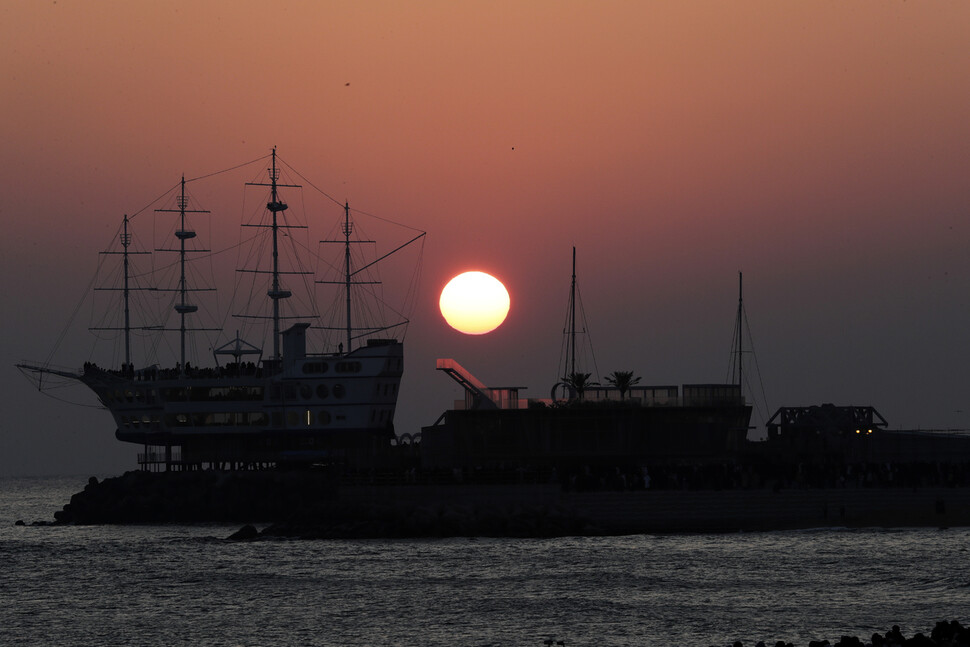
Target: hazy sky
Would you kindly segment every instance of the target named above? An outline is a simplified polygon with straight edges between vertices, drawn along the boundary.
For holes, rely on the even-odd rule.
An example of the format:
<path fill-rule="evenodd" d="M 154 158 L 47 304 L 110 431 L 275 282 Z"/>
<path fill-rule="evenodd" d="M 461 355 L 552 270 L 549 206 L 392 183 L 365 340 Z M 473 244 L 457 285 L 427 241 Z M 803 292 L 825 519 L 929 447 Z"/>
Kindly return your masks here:
<path fill-rule="evenodd" d="M 280 154 L 325 190 L 359 208 L 427 231 L 418 303 L 406 341 L 406 369 L 395 426 L 403 433 L 431 424 L 461 391 L 434 367 L 436 357 L 453 357 L 489 385 L 528 385 L 525 395 L 545 397 L 556 378 L 569 288 L 571 246 L 578 247 L 580 288 L 599 372 L 634 369 L 646 385 L 723 382 L 727 375 L 737 296 L 737 272 L 744 271 L 746 304 L 769 408 L 824 403 L 874 405 L 895 428 L 970 428 L 970 83 L 970 4 L 959 2 L 405 2 L 134 2 L 17 0 L 0 4 L 0 213 L 0 294 L 2 301 L 0 475 L 53 473 L 108 474 L 134 468 L 136 447 L 117 442 L 108 412 L 65 404 L 38 393 L 12 366 L 20 360 L 45 360 L 92 280 L 99 252 L 112 238 L 122 215 L 139 210 L 176 182 L 254 159 L 278 145 Z M 467 268 L 492 272 L 507 284 L 513 301 L 508 321 L 497 331 L 477 338 L 451 331 L 437 312 L 437 296 L 449 277 Z M 91 358 L 92 338 L 83 328 L 69 332 L 52 362 L 73 367 Z M 227 214 L 229 232 L 239 221 L 239 191 L 229 191 L 204 207 Z"/>

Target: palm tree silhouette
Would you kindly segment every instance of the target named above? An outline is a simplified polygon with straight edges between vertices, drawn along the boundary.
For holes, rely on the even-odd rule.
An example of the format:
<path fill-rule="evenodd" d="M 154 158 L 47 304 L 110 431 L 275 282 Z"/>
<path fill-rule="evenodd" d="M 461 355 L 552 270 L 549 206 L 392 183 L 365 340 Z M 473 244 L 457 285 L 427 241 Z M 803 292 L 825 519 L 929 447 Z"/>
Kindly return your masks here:
<path fill-rule="evenodd" d="M 562 381 L 571 387 L 576 393 L 579 399 L 583 400 L 583 395 L 586 389 L 591 386 L 598 385 L 597 382 L 590 381 L 591 373 L 576 372 L 572 372 L 562 378 Z"/>
<path fill-rule="evenodd" d="M 606 377 L 606 381 L 620 392 L 621 400 L 624 400 L 626 392 L 633 386 L 640 382 L 641 377 L 635 377 L 633 371 L 615 371 Z"/>

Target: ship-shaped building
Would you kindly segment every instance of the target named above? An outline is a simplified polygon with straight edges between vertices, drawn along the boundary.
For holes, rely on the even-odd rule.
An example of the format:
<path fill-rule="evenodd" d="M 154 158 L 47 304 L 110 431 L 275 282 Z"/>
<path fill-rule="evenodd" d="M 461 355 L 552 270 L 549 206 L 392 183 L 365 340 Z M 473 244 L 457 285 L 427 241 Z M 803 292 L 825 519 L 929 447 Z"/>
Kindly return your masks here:
<path fill-rule="evenodd" d="M 340 280 L 332 281 L 346 296 L 346 316 L 336 348 L 308 348 L 308 332 L 314 325 L 314 316 L 288 316 L 282 305 L 294 295 L 286 285 L 287 278 L 307 282 L 306 271 L 290 271 L 280 266 L 280 245 L 291 229 L 304 227 L 287 221 L 283 189 L 298 186 L 281 184 L 277 153 L 273 148 L 266 181 L 248 183 L 268 191 L 260 219 L 248 225 L 267 237 L 262 247 L 269 259 L 258 269 L 240 270 L 263 277 L 264 294 L 254 296 L 268 302 L 267 314 L 261 316 L 272 328 L 267 349 L 245 340 L 237 333 L 212 349 L 213 366 L 193 366 L 186 358 L 186 342 L 193 331 L 202 330 L 192 319 L 199 307 L 191 301 L 195 291 L 186 280 L 186 267 L 192 253 L 210 251 L 186 246 L 197 237 L 186 217 L 203 211 L 190 208 L 183 179 L 172 210 L 178 219 L 173 247 L 155 250 L 177 252 L 178 284 L 173 290 L 177 327 L 154 326 L 159 335 L 165 330 L 178 332 L 180 353 L 174 365 L 136 365 L 131 349 L 131 335 L 136 331 L 151 331 L 152 326 L 140 327 L 131 321 L 129 303 L 135 289 L 130 267 L 134 256 L 126 215 L 120 241 L 123 279 L 117 290 L 122 291 L 123 324 L 114 328 L 124 339 L 124 358 L 120 366 L 107 369 L 89 361 L 78 372 L 31 364 L 17 365 L 26 373 L 45 379 L 51 376 L 78 380 L 92 390 L 114 419 L 117 439 L 140 445 L 139 463 L 146 469 L 256 468 L 266 466 L 322 463 L 355 467 L 377 461 L 394 438 L 393 420 L 404 364 L 403 342 L 392 335 L 395 326 L 360 327 L 351 318 L 352 287 L 363 282 L 359 274 L 363 268 L 352 265 L 353 223 L 346 203 L 340 241 L 344 248 Z"/>

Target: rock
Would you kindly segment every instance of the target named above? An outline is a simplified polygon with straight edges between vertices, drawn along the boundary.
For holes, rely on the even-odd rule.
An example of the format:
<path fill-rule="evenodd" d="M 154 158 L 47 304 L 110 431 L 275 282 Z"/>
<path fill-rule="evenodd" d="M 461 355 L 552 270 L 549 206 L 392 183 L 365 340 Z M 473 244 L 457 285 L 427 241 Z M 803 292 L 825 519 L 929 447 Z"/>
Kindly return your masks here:
<path fill-rule="evenodd" d="M 247 524 L 228 537 L 229 540 L 240 541 L 251 540 L 259 536 L 258 530 L 251 524 Z"/>

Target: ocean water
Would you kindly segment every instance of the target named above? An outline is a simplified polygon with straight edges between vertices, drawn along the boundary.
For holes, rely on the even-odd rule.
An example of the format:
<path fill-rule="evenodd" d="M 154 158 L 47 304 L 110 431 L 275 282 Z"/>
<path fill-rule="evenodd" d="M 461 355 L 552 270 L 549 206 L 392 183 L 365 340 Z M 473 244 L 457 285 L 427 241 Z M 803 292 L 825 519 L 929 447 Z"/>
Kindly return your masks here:
<path fill-rule="evenodd" d="M 826 530 L 715 535 L 644 535 L 602 538 L 315 541 L 226 542 L 239 525 L 80 526 L 15 526 L 16 521 L 48 520 L 87 479 L 0 479 L 0 645 L 527 645 L 542 646 L 549 638 L 567 645 L 723 645 L 783 640 L 806 646 L 809 640 L 854 635 L 866 638 L 897 623 L 907 636 L 945 619 L 970 620 L 970 529 Z"/>

